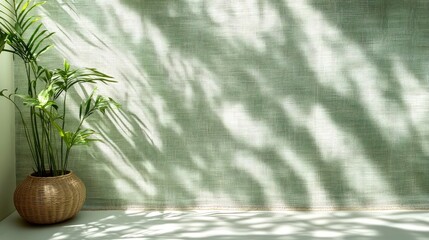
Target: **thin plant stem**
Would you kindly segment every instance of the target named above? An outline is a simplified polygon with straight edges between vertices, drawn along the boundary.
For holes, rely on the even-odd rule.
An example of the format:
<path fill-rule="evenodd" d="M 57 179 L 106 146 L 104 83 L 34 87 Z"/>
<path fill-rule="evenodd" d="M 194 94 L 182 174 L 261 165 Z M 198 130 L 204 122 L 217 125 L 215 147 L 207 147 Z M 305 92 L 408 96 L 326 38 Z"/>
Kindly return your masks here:
<path fill-rule="evenodd" d="M 62 122 L 62 129 L 65 129 L 66 115 L 66 109 L 67 91 L 64 91 L 63 109 Z M 61 162 L 61 166 L 64 166 L 63 164 L 68 160 L 68 156 L 67 154 L 63 160 L 64 145 L 64 141 L 65 140 L 61 139 L 61 147 L 60 152 L 61 150 L 61 156 L 60 160 Z M 67 170 L 63 167 L 62 170 L 64 171 Z"/>

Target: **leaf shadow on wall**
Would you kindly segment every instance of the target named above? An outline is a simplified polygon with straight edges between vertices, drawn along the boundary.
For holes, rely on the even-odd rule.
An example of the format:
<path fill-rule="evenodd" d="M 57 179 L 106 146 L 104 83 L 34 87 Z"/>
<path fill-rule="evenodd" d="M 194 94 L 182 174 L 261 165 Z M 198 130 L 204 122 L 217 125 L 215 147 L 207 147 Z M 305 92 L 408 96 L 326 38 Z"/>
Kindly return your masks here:
<path fill-rule="evenodd" d="M 113 75 L 120 81 L 115 90 L 104 89 L 123 103 L 123 110 L 109 116 L 110 121 L 89 122 L 106 138 L 106 144 L 98 144 L 91 149 L 78 151 L 74 156 L 88 160 L 75 162 L 75 169 L 88 185 L 87 208 L 120 208 L 133 207 L 160 208 L 238 208 L 242 209 L 315 208 L 380 208 L 402 204 L 415 208 L 427 207 L 428 186 L 426 182 L 428 165 L 428 125 L 423 119 L 429 115 L 405 99 L 418 92 L 423 99 L 429 92 L 420 87 L 425 73 L 409 66 L 428 60 L 424 55 L 414 58 L 404 51 L 385 59 L 366 42 L 384 37 L 377 31 L 353 31 L 341 21 L 346 18 L 351 25 L 367 29 L 357 18 L 350 18 L 335 11 L 342 9 L 359 16 L 365 8 L 348 8 L 339 4 L 317 5 L 312 2 L 245 1 L 244 5 L 237 6 L 228 2 L 170 2 L 125 0 L 104 2 L 50 3 L 46 8 L 51 14 L 45 25 L 58 32 L 55 42 L 60 52 L 76 64 L 96 67 Z M 147 128 L 154 145 L 150 143 L 141 128 Z M 404 74 L 414 76 L 414 82 L 405 82 Z M 388 8 L 407 18 L 408 12 Z M 56 10 L 68 17 L 55 18 Z M 412 54 L 417 54 L 420 46 L 414 46 Z M 100 9 L 100 14 L 93 14 L 93 9 Z M 380 23 L 374 16 L 373 25 Z M 361 43 L 362 36 L 369 39 Z"/>
<path fill-rule="evenodd" d="M 368 123 L 377 115 L 385 114 L 387 119 L 371 125 L 368 131 L 361 131 L 357 128 L 345 125 L 347 115 L 335 114 L 336 122 L 352 130 L 354 135 L 359 137 L 368 155 L 379 169 L 383 169 L 382 175 L 390 184 L 394 193 L 402 204 L 421 204 L 418 195 L 425 196 L 429 191 L 429 185 L 427 185 L 429 152 L 428 153 L 429 108 L 427 103 L 429 99 L 428 90 L 428 72 L 427 68 L 429 52 L 427 40 L 429 36 L 429 20 L 425 14 L 429 9 L 429 3 L 425 1 L 397 1 L 391 2 L 382 0 L 365 3 L 352 2 L 332 2 L 324 4 L 312 1 L 313 6 L 321 11 L 328 21 L 339 28 L 344 36 L 352 41 L 367 58 L 376 71 L 364 78 L 374 77 L 373 81 L 366 80 L 366 85 L 358 86 L 358 90 L 362 92 L 366 89 L 378 84 L 380 98 L 384 97 L 384 103 L 379 108 L 369 109 L 363 104 L 361 113 L 355 115 L 360 116 L 368 112 L 373 116 L 366 121 L 360 121 L 362 127 L 368 127 Z M 356 65 L 360 69 L 366 66 Z M 361 79 L 356 77 L 355 82 Z M 365 140 L 371 137 L 371 141 Z"/>

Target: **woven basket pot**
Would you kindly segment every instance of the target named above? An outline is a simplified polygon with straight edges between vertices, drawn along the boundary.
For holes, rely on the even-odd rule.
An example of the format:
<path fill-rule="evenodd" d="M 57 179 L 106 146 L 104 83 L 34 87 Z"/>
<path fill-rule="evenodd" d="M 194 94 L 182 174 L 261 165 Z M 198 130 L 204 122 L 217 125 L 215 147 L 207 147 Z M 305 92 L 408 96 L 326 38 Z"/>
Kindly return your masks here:
<path fill-rule="evenodd" d="M 14 204 L 20 216 L 28 222 L 36 224 L 51 224 L 61 222 L 69 219 L 73 217 L 79 212 L 82 207 L 86 197 L 86 189 L 84 183 L 71 171 L 66 174 L 54 177 L 40 177 L 34 176 L 34 173 L 26 178 L 16 189 L 14 195 Z"/>

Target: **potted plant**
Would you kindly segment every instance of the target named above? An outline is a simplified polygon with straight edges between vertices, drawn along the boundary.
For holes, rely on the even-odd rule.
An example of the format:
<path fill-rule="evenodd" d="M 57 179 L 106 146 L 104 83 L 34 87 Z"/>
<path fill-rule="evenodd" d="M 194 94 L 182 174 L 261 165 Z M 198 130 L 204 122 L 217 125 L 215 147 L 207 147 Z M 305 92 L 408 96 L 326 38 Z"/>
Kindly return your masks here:
<path fill-rule="evenodd" d="M 105 113 L 106 110 L 120 106 L 110 98 L 98 95 L 94 91 L 88 96 L 83 98 L 79 110 L 79 115 L 70 117 L 73 112 L 67 111 L 69 95 L 74 86 L 82 86 L 99 82 L 108 84 L 114 82 L 113 78 L 92 68 L 72 68 L 66 60 L 62 67 L 57 69 L 49 69 L 41 65 L 38 59 L 52 46 L 46 42 L 54 34 L 47 31 L 39 21 L 39 17 L 31 13 L 44 3 L 27 0 L 0 1 L 0 52 L 8 52 L 17 56 L 25 67 L 26 85 L 25 94 L 18 90 L 12 91 L 4 89 L 0 91 L 0 96 L 9 101 L 15 106 L 23 126 L 25 135 L 34 164 L 33 171 L 16 189 L 14 196 L 15 207 L 20 215 L 29 222 L 40 224 L 49 224 L 63 221 L 72 218 L 81 208 L 85 200 L 86 192 L 84 184 L 68 167 L 70 159 L 70 153 L 74 146 L 86 144 L 98 140 L 93 137 L 95 130 L 84 128 L 83 123 L 96 112 Z"/>

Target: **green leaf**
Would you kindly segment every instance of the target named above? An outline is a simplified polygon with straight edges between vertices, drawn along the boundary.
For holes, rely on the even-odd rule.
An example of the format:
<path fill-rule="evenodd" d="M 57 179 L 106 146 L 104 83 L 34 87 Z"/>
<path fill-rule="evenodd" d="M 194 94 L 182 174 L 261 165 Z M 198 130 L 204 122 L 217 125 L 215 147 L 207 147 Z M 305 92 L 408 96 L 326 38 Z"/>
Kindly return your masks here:
<path fill-rule="evenodd" d="M 37 39 L 44 35 L 47 31 L 48 30 L 43 30 L 39 32 L 40 28 L 44 25 L 40 24 L 39 24 L 36 29 L 35 29 L 30 37 L 30 38 L 27 43 L 28 48 L 31 49 L 32 49 L 32 45 L 33 46 L 35 41 L 37 41 Z"/>
<path fill-rule="evenodd" d="M 71 148 L 74 144 L 75 145 L 73 142 L 74 134 L 72 132 L 66 131 L 62 131 L 61 130 L 60 135 L 64 141 L 67 147 L 67 148 Z"/>
<path fill-rule="evenodd" d="M 83 109 L 83 104 L 80 104 L 79 109 L 79 119 L 83 119 L 82 113 Z"/>
<path fill-rule="evenodd" d="M 92 98 L 91 98 L 92 96 L 91 94 L 91 97 L 88 98 L 85 105 L 85 109 L 84 112 L 85 116 L 89 115 L 90 113 Z"/>
<path fill-rule="evenodd" d="M 66 59 L 64 59 L 64 71 L 67 72 L 70 70 L 70 65 Z"/>
<path fill-rule="evenodd" d="M 4 89 L 0 91 L 0 96 L 5 97 L 7 96 L 3 94 L 5 93 L 3 92 L 9 91 L 6 89 Z"/>
<path fill-rule="evenodd" d="M 24 12 L 27 8 L 29 5 L 30 1 L 27 1 L 23 6 L 21 12 Z"/>
<path fill-rule="evenodd" d="M 35 23 L 39 21 L 41 19 L 40 17 L 32 16 L 30 17 L 22 24 L 23 32 L 24 33 Z"/>
<path fill-rule="evenodd" d="M 30 97 L 32 96 L 24 95 L 16 94 L 15 96 L 21 98 L 23 100 L 23 104 L 26 106 L 33 106 L 35 107 L 39 105 L 40 104 L 38 100 L 38 99 Z"/>
<path fill-rule="evenodd" d="M 23 23 L 26 22 L 25 20 L 27 16 L 33 9 L 42 5 L 47 2 L 39 2 L 34 4 L 29 8 L 27 8 L 19 13 L 18 13 L 16 21 L 18 23 L 22 26 L 23 26 Z M 21 2 L 21 3 L 17 5 L 17 7 L 18 9 L 22 2 L 21 0 Z M 29 0 L 28 2 L 30 2 Z"/>
<path fill-rule="evenodd" d="M 6 20 L 8 21 L 5 21 L 8 25 L 13 26 L 11 20 L 15 18 L 14 16 L 15 16 L 14 12 L 12 12 L 2 4 L 0 2 L 0 6 L 4 7 L 3 8 L 2 10 L 0 7 L 0 13 L 2 14 L 2 18 Z"/>
<path fill-rule="evenodd" d="M 6 44 L 6 42 L 7 34 L 5 33 L 1 30 L 0 31 L 0 53 L 2 52 Z"/>
<path fill-rule="evenodd" d="M 41 39 L 39 41 L 35 47 L 31 49 L 33 51 L 31 52 L 36 52 L 44 41 L 49 38 L 53 35 L 56 34 L 52 32 L 45 36 Z M 37 56 L 44 52 L 45 51 L 49 48 L 53 46 L 51 45 L 47 45 L 48 48 L 45 50 L 39 51 L 41 52 L 37 54 Z"/>
<path fill-rule="evenodd" d="M 93 141 L 96 139 L 90 139 L 89 137 L 96 133 L 95 132 L 95 131 L 91 129 L 84 129 L 86 130 L 81 130 L 75 133 L 73 141 L 73 145 L 82 145 L 87 144 L 91 141 Z"/>
<path fill-rule="evenodd" d="M 10 13 L 14 15 L 16 13 L 11 9 L 13 9 L 13 5 L 12 5 L 11 1 L 4 1 L 10 6 L 7 6 L 1 2 L 0 1 L 0 6 L 4 9 L 8 11 Z"/>
<path fill-rule="evenodd" d="M 39 103 L 40 104 L 36 106 L 37 108 L 42 109 L 47 109 L 51 107 L 55 108 L 53 109 L 58 109 L 58 107 L 55 101 L 50 100 L 43 104 Z"/>
<path fill-rule="evenodd" d="M 90 137 L 96 133 L 94 130 L 90 129 L 86 129 L 82 130 L 78 130 L 78 131 L 74 133 L 67 131 L 61 131 L 60 134 L 61 137 L 64 141 L 68 149 L 76 145 L 85 145 L 89 143 L 90 142 L 96 141 L 100 141 L 99 139 L 95 139 L 91 138 Z"/>
<path fill-rule="evenodd" d="M 38 94 L 37 99 L 40 103 L 41 106 L 42 104 L 42 106 L 48 103 L 48 102 L 50 98 L 51 89 L 47 88 L 49 89 L 44 89 Z"/>
<path fill-rule="evenodd" d="M 54 46 L 51 45 L 49 45 L 45 47 L 34 55 L 36 59 L 42 54 L 48 50 L 52 47 Z"/>

